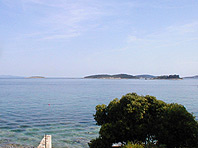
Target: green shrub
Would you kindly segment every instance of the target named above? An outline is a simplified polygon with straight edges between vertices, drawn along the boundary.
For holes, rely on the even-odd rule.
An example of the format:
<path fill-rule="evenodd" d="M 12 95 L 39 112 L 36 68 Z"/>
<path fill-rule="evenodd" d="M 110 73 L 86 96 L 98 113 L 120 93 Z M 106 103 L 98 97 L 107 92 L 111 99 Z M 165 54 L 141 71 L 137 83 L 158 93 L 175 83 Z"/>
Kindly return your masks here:
<path fill-rule="evenodd" d="M 131 142 L 129 142 L 124 146 L 122 147 L 125 148 L 144 148 L 144 146 L 140 144 L 135 144 Z"/>

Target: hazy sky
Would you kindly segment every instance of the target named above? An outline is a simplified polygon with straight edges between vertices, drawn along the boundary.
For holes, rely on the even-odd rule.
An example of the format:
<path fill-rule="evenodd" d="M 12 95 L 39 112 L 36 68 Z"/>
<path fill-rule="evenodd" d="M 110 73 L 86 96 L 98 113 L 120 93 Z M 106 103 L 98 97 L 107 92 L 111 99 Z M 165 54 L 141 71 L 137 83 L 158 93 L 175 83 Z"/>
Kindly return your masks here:
<path fill-rule="evenodd" d="M 0 75 L 9 75 L 30 76 L 34 75 L 51 76 L 80 77 L 92 74 L 99 74 L 103 73 L 114 74 L 120 73 L 137 74 L 151 74 L 155 75 L 168 74 L 180 74 L 181 76 L 198 75 L 198 0 L 0 0 Z"/>

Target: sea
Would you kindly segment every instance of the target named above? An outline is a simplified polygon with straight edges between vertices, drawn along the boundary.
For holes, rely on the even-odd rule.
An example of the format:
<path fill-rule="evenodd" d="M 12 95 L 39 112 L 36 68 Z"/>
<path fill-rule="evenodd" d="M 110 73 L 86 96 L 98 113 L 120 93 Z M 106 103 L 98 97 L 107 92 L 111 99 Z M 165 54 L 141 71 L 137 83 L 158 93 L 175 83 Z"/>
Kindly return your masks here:
<path fill-rule="evenodd" d="M 107 104 L 115 98 L 120 98 L 125 94 L 134 92 L 140 95 L 151 95 L 156 97 L 157 99 L 165 101 L 167 103 L 178 103 L 184 105 L 189 112 L 193 113 L 197 121 L 198 117 L 198 79 L 170 80 L 148 80 L 126 79 L 54 79 L 47 78 L 43 79 L 0 79 L 0 147 L 5 147 L 10 144 L 15 144 L 27 147 L 37 147 L 45 134 L 52 135 L 52 142 L 53 148 L 88 148 L 88 142 L 93 139 L 99 136 L 98 132 L 101 126 L 97 126 L 93 116 L 95 112 L 95 106 L 99 104 Z"/>

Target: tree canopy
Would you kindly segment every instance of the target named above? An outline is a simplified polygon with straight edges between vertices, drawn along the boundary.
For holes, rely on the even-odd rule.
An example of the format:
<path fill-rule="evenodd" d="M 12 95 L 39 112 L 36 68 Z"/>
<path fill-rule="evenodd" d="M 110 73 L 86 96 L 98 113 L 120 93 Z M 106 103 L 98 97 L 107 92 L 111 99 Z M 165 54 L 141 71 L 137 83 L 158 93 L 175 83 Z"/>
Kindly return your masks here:
<path fill-rule="evenodd" d="M 96 106 L 96 113 L 94 114 L 94 118 L 97 124 L 101 126 L 99 133 L 99 137 L 92 140 L 89 144 L 90 148 L 109 148 L 113 145 L 111 144 L 120 142 L 125 144 L 129 141 L 134 142 L 138 142 L 147 145 L 151 143 L 158 145 L 165 145 L 169 148 L 180 147 L 198 147 L 198 123 L 193 115 L 187 111 L 185 107 L 176 103 L 168 104 L 162 101 L 156 99 L 155 97 L 147 95 L 148 96 L 140 96 L 135 93 L 130 93 L 125 95 L 120 99 L 115 99 L 107 105 L 102 104 Z"/>

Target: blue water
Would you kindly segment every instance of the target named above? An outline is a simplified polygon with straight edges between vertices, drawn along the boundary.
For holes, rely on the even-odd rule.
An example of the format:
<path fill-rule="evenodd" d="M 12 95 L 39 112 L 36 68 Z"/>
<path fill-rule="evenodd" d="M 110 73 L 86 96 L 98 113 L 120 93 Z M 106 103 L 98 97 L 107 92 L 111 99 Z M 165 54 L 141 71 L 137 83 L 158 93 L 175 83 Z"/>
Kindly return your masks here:
<path fill-rule="evenodd" d="M 0 147 L 10 143 L 37 147 L 44 134 L 52 134 L 53 147 L 57 148 L 61 147 L 74 148 L 86 148 L 88 147 L 87 143 L 92 139 L 98 136 L 99 127 L 95 125 L 95 122 L 92 115 L 95 113 L 95 106 L 99 104 L 107 104 L 114 98 L 119 98 L 127 93 L 134 92 L 140 95 L 152 95 L 168 103 L 172 103 L 173 102 L 182 104 L 187 108 L 189 112 L 193 112 L 197 120 L 198 114 L 198 80 L 127 80 L 77 79 L 0 79 Z"/>

